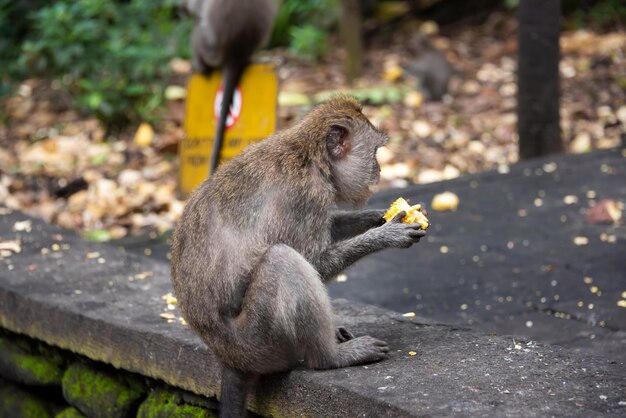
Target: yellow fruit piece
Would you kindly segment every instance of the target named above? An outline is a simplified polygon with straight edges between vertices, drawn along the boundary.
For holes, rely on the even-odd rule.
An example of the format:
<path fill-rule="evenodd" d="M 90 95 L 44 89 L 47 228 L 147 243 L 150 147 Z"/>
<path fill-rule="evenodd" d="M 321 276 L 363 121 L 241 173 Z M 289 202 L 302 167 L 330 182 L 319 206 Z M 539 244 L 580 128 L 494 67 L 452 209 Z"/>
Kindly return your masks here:
<path fill-rule="evenodd" d="M 450 192 L 445 192 L 434 196 L 434 197 L 431 203 L 431 208 L 436 211 L 453 211 L 457 210 L 459 204 L 459 200 L 458 196 L 454 193 Z"/>
<path fill-rule="evenodd" d="M 402 198 L 398 198 L 389 208 L 383 217 L 387 222 L 394 218 L 399 213 L 402 211 L 406 211 L 406 215 L 402 219 L 402 223 L 413 224 L 417 223 L 421 225 L 421 229 L 426 230 L 429 226 L 429 222 L 426 216 L 421 211 L 421 205 L 418 204 L 413 206 L 409 205 L 407 201 Z"/>

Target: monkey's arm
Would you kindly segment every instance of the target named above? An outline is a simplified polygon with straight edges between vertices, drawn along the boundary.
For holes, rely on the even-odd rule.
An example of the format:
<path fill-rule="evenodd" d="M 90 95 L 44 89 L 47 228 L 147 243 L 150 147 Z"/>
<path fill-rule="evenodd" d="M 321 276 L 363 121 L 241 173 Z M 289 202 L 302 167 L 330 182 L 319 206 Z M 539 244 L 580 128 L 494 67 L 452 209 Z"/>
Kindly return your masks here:
<path fill-rule="evenodd" d="M 368 210 L 352 211 L 335 211 L 331 216 L 331 237 L 333 242 L 344 240 L 361 234 L 374 227 L 381 226 L 384 222 L 383 216 L 386 210 L 373 209 Z"/>
<path fill-rule="evenodd" d="M 313 263 L 324 282 L 330 280 L 346 268 L 364 256 L 386 248 L 407 248 L 420 240 L 426 232 L 420 229 L 420 224 L 405 224 L 400 221 L 407 213 L 403 211 L 395 216 L 392 220 L 378 227 L 372 228 L 361 234 L 348 239 L 332 243 L 327 247 Z"/>

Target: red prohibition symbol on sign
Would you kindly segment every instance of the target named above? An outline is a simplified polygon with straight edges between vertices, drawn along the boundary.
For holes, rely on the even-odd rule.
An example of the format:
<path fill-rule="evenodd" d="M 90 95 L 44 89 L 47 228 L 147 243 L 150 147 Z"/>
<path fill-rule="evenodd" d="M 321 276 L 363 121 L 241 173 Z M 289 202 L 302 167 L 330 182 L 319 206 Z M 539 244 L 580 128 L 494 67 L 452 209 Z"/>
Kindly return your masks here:
<path fill-rule="evenodd" d="M 242 96 L 241 89 L 237 87 L 234 93 L 232 102 L 229 110 L 229 114 L 226 121 L 225 127 L 228 129 L 235 125 L 239 118 L 241 113 L 242 107 Z M 214 116 L 218 121 L 221 110 L 221 106 L 223 97 L 223 86 L 220 86 L 216 94 L 214 102 Z"/>

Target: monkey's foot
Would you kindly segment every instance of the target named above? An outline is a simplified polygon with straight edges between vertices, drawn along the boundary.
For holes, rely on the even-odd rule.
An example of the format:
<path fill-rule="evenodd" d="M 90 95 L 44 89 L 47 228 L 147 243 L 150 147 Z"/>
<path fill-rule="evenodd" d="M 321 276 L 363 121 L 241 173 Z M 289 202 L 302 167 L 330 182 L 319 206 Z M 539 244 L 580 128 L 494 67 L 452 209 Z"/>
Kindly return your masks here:
<path fill-rule="evenodd" d="M 387 357 L 387 355 L 389 348 L 386 342 L 381 340 L 376 339 L 370 336 L 361 336 L 339 345 L 339 354 L 341 359 L 340 366 L 351 366 L 375 362 L 382 360 Z"/>
<path fill-rule="evenodd" d="M 337 327 L 335 331 L 338 343 L 343 343 L 347 341 L 351 340 L 355 338 L 353 334 L 345 328 L 343 327 Z"/>

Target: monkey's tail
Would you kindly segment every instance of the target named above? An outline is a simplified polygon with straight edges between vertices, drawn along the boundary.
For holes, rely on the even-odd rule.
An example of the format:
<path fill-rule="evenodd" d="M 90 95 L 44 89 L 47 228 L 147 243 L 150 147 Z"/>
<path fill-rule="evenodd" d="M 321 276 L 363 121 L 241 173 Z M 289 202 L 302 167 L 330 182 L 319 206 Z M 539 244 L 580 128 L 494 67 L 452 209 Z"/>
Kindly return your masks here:
<path fill-rule="evenodd" d="M 230 111 L 230 107 L 232 103 L 235 90 L 248 63 L 231 62 L 223 67 L 223 93 L 220 114 L 213 143 L 213 147 L 210 165 L 210 174 L 214 173 L 220 161 L 220 153 L 222 146 L 226 128 L 226 122 Z"/>
<path fill-rule="evenodd" d="M 247 416 L 246 407 L 246 403 L 247 395 L 259 376 L 251 373 L 247 373 L 224 366 L 222 373 L 221 395 L 220 402 L 220 409 L 219 418 L 241 418 Z"/>

